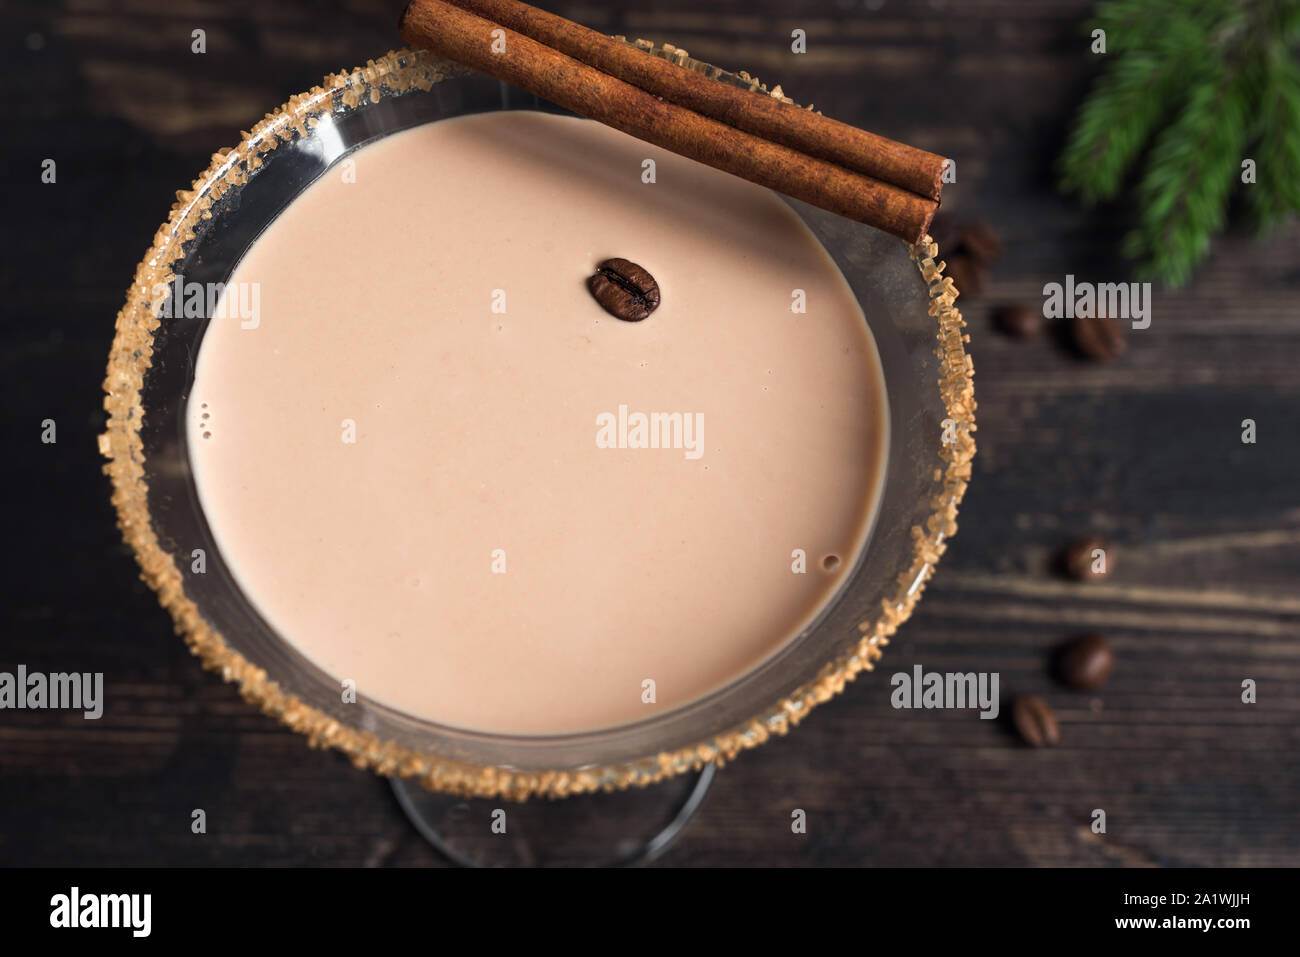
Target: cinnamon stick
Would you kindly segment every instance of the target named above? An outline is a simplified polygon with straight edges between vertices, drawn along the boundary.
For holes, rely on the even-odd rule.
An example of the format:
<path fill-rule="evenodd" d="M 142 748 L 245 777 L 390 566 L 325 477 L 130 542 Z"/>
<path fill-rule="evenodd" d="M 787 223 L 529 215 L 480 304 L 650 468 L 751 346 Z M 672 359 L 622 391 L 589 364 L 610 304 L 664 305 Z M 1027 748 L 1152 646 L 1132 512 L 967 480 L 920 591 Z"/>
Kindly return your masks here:
<path fill-rule="evenodd" d="M 517 0 L 447 0 L 455 6 L 509 28 L 650 93 L 741 130 L 933 199 L 940 200 L 946 158 L 897 142 L 795 106 L 765 94 L 744 90 L 706 77 L 583 26 Z"/>
<path fill-rule="evenodd" d="M 405 43 L 426 48 L 457 63 L 486 72 L 563 107 L 661 147 L 844 216 L 867 223 L 915 244 L 925 235 L 938 204 L 935 200 L 733 127 L 661 98 L 488 19 L 484 19 L 441 0 L 412 0 L 403 15 L 399 28 Z"/>

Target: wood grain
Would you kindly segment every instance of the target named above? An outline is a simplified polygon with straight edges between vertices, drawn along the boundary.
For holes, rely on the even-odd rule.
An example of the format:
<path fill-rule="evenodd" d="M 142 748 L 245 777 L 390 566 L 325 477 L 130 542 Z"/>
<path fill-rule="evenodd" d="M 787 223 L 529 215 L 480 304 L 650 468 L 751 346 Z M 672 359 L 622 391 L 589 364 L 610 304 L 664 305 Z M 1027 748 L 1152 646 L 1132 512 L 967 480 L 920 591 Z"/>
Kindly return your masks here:
<path fill-rule="evenodd" d="M 1300 865 L 1300 424 L 1300 242 L 1294 222 L 1265 245 L 1234 229 L 1185 291 L 1156 293 L 1154 321 L 1115 365 L 1086 365 L 1050 336 L 1023 343 L 999 337 L 987 314 L 999 302 L 1039 300 L 1043 284 L 1069 274 L 1102 282 L 1130 278 L 1116 251 L 1129 217 L 1122 207 L 1087 213 L 1054 193 L 1052 167 L 1071 114 L 1099 66 L 1082 41 L 1088 2 L 789 3 L 664 1 L 652 4 L 552 3 L 548 8 L 601 30 L 670 41 L 722 66 L 745 69 L 832 116 L 957 159 L 959 181 L 945 191 L 945 213 L 993 221 L 1008 245 L 983 301 L 967 304 L 979 404 L 979 456 L 957 535 L 920 608 L 882 664 L 796 731 L 728 766 L 665 865 Z M 394 46 L 400 3 L 137 0 L 129 4 L 12 1 L 3 10 L 8 143 L 0 158 L 5 228 L 2 394 L 9 488 L 6 617 L 0 668 L 105 670 L 113 706 L 97 724 L 51 713 L 0 711 L 0 864 L 418 865 L 440 863 L 404 820 L 384 784 L 252 712 L 231 688 L 198 671 L 118 540 L 95 450 L 104 363 L 123 290 L 177 188 L 186 187 L 212 154 L 293 93 Z M 967 714 L 892 710 L 887 675 L 917 662 L 932 670 L 998 670 L 1004 694 L 1041 693 L 1059 710 L 1063 745 L 1039 752 L 1020 747 L 1004 723 Z M 1110 634 L 1119 659 L 1109 685 L 1093 696 L 1062 690 L 1046 669 L 1053 647 L 1090 629 Z M 1071 585 L 1051 573 L 1054 551 L 1085 532 L 1114 542 L 1115 574 L 1096 586 Z M 42 158 L 58 158 L 58 187 L 38 184 Z M 39 444 L 40 420 L 58 420 L 58 445 Z M 207 810 L 208 834 L 190 834 L 190 810 Z M 793 808 L 808 811 L 808 835 L 790 833 Z M 808 54 L 789 52 L 793 28 L 808 31 Z M 1258 704 L 1240 703 L 1242 679 L 1258 681 Z M 1240 443 L 1241 419 L 1257 421 L 1258 444 Z M 1108 834 L 1088 830 L 1092 809 L 1107 810 Z M 192 29 L 207 30 L 207 54 L 190 53 Z"/>

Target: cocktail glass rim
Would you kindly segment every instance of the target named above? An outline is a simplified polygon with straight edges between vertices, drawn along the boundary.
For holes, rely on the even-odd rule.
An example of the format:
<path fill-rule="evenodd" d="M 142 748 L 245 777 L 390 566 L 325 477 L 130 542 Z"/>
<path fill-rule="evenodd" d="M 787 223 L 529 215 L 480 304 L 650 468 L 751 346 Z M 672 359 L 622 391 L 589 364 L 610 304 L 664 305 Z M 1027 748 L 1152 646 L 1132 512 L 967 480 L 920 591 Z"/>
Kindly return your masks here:
<path fill-rule="evenodd" d="M 326 77 L 322 85 L 293 97 L 246 133 L 236 147 L 218 152 L 189 190 L 179 191 L 171 212 L 139 266 L 119 315 L 105 382 L 107 429 L 99 438 L 121 531 L 160 601 L 204 667 L 237 684 L 244 698 L 319 746 L 339 749 L 359 765 L 383 774 L 415 779 L 430 789 L 483 797 L 560 796 L 650 783 L 715 762 L 721 763 L 791 728 L 863 671 L 871 671 L 891 636 L 910 615 L 956 527 L 955 517 L 970 477 L 974 426 L 973 367 L 965 349 L 965 324 L 955 303 L 958 294 L 930 236 L 906 250 L 925 289 L 932 324 L 938 408 L 946 417 L 934 436 L 934 474 L 922 515 L 910 528 L 910 549 L 874 615 L 858 621 L 855 634 L 813 673 L 739 722 L 702 730 L 698 738 L 651 747 L 615 760 L 584 760 L 580 746 L 569 760 L 544 766 L 502 758 L 519 739 L 495 735 L 496 760 L 474 759 L 449 747 L 420 744 L 419 728 L 450 733 L 365 700 L 348 712 L 310 700 L 233 646 L 200 608 L 177 563 L 184 564 L 175 542 L 163 542 L 155 526 L 158 493 L 150 488 L 164 480 L 147 454 L 141 430 L 150 413 L 142 398 L 160 328 L 157 291 L 170 284 L 190 245 L 226 207 L 221 204 L 263 170 L 279 148 L 308 140 L 319 126 L 391 97 L 431 92 L 439 82 L 472 74 L 424 51 L 393 51 L 356 69 Z M 779 95 L 745 74 L 731 74 L 689 57 L 680 48 L 637 42 L 646 51 L 727 82 L 748 86 L 758 95 Z M 418 736 L 400 741 L 388 730 L 410 726 Z M 464 731 L 462 744 L 472 751 L 476 735 Z M 606 732 L 592 732 L 584 737 L 595 742 Z M 697 701 L 681 708 L 705 712 Z M 283 667 L 292 675 L 303 663 Z"/>

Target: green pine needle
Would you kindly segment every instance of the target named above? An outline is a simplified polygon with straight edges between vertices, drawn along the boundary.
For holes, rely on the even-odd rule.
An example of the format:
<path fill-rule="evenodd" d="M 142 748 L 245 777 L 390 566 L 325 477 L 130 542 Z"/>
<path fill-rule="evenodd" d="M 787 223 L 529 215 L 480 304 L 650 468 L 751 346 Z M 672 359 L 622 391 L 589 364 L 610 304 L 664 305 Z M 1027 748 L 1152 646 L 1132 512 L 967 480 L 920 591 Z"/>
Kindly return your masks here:
<path fill-rule="evenodd" d="M 1287 210 L 1300 210 L 1300 124 L 1294 121 L 1300 114 L 1300 63 L 1287 55 L 1286 44 L 1279 39 L 1272 44 L 1267 57 L 1261 65 L 1263 87 L 1259 99 L 1260 107 L 1255 135 L 1258 141 L 1256 160 L 1258 165 L 1258 181 L 1247 196 L 1262 233 L 1266 233 L 1283 219 Z M 1295 21 L 1300 26 L 1300 15 Z"/>
<path fill-rule="evenodd" d="M 1124 253 L 1137 261 L 1141 274 L 1180 286 L 1208 252 L 1212 236 L 1222 229 L 1234 189 L 1241 188 L 1262 233 L 1300 210 L 1300 0 L 1110 0 L 1099 5 L 1096 18 L 1087 28 L 1106 30 L 1108 67 L 1079 111 L 1060 162 L 1060 187 L 1090 204 L 1119 198 L 1139 165 L 1136 188 L 1137 224 L 1124 241 Z M 1243 162 L 1255 162 L 1256 182 L 1243 184 Z"/>

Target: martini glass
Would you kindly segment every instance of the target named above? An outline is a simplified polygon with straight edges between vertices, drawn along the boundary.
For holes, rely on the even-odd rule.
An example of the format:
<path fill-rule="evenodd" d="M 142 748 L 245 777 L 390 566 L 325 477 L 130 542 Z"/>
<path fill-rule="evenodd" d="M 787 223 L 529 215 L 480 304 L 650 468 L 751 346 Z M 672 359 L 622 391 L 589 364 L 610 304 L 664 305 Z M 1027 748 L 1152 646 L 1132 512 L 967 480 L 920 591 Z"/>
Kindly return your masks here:
<path fill-rule="evenodd" d="M 350 151 L 396 131 L 457 116 L 495 110 L 565 111 L 520 90 L 421 52 L 399 50 L 294 97 L 256 126 L 237 147 L 215 154 L 211 165 L 178 199 L 139 267 L 118 320 L 105 384 L 108 425 L 100 439 L 121 528 L 149 582 L 204 666 L 238 685 L 245 699 L 318 745 L 344 751 L 356 764 L 392 778 L 398 800 L 421 834 L 459 863 L 629 863 L 660 854 L 702 801 L 716 766 L 792 727 L 878 660 L 898 626 L 909 616 L 952 533 L 974 455 L 972 371 L 953 288 L 929 239 L 916 246 L 797 201 L 787 200 L 827 249 L 857 295 L 880 353 L 889 401 L 888 465 L 871 534 L 838 591 L 810 626 L 752 670 L 700 699 L 642 721 L 592 732 L 533 736 L 491 734 L 434 724 L 360 696 L 351 704 L 341 700 L 338 681 L 307 660 L 269 626 L 236 584 L 209 529 L 195 490 L 184 423 L 197 353 L 208 318 L 158 318 L 167 285 L 178 273 L 188 282 L 225 282 L 252 242 L 296 196 Z M 682 50 L 639 44 L 646 51 L 765 96 L 757 81 L 688 58 Z M 592 816 L 612 822 L 591 847 Z M 328 263 L 331 246 L 324 239 L 320 249 L 303 251 Z M 195 573 L 198 549 L 207 568 Z"/>

